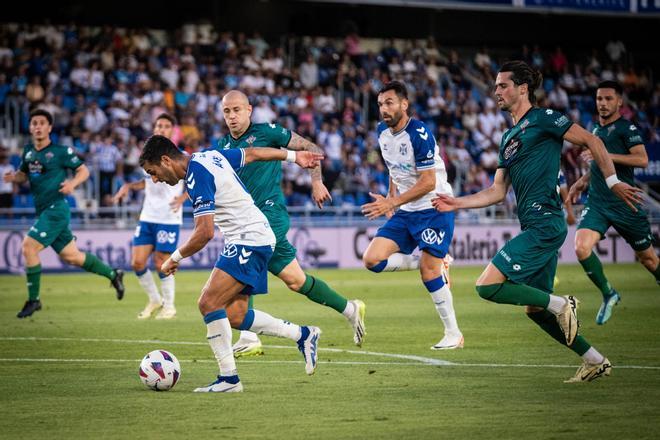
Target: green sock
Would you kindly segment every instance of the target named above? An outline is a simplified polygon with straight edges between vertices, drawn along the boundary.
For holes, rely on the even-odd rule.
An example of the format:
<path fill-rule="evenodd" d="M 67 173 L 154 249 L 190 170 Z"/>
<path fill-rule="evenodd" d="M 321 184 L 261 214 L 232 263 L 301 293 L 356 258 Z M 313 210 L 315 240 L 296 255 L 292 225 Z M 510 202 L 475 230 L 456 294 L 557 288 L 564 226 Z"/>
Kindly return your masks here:
<path fill-rule="evenodd" d="M 531 319 L 548 334 L 560 343 L 566 346 L 566 341 L 565 336 L 558 324 L 555 315 L 546 310 L 526 314 Z M 577 354 L 581 356 L 588 351 L 591 346 L 581 335 L 577 335 L 574 340 L 572 345 L 567 347 Z"/>
<path fill-rule="evenodd" d="M 589 257 L 584 260 L 579 261 L 587 275 L 604 296 L 609 295 L 612 289 L 610 284 L 604 274 L 602 264 L 596 255 L 592 252 Z"/>
<path fill-rule="evenodd" d="M 315 302 L 332 308 L 341 314 L 345 309 L 348 301 L 346 299 L 331 288 L 322 280 L 307 274 L 304 284 L 298 292 L 306 296 L 311 300 Z"/>
<path fill-rule="evenodd" d="M 510 281 L 505 281 L 504 283 L 481 286 L 477 286 L 476 289 L 480 296 L 485 299 L 494 302 L 502 304 L 524 305 L 535 306 L 546 309 L 550 300 L 549 294 L 533 287 L 522 284 L 516 284 Z"/>
<path fill-rule="evenodd" d="M 655 277 L 657 283 L 660 284 L 660 262 L 654 271 L 652 272 Z"/>
<path fill-rule="evenodd" d="M 38 265 L 26 268 L 27 285 L 29 298 L 30 301 L 38 300 L 40 291 L 40 283 L 41 271 L 42 267 L 39 263 Z"/>
<path fill-rule="evenodd" d="M 103 276 L 111 280 L 113 280 L 115 276 L 115 271 L 107 265 L 97 257 L 90 253 L 85 253 L 86 257 L 82 267 L 85 271 L 95 273 Z"/>

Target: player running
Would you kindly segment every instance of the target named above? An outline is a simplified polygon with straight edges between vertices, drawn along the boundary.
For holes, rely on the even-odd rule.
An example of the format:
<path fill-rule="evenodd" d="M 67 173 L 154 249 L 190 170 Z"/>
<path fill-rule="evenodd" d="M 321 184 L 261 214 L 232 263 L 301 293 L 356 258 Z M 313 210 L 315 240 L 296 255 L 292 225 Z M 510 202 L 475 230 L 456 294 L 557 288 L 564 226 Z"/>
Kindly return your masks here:
<path fill-rule="evenodd" d="M 109 279 L 116 292 L 117 299 L 121 300 L 124 296 L 123 273 L 122 269 L 112 269 L 93 254 L 81 252 L 77 247 L 74 237 L 70 229 L 70 209 L 65 197 L 73 192 L 75 188 L 89 178 L 89 170 L 70 147 L 53 144 L 50 139 L 53 117 L 48 111 L 37 109 L 30 112 L 29 129 L 33 141 L 25 146 L 19 170 L 14 173 L 6 173 L 3 177 L 4 181 L 19 183 L 29 181 L 34 200 L 37 219 L 23 240 L 22 251 L 25 260 L 28 294 L 28 299 L 16 317 L 21 318 L 28 317 L 43 307 L 40 298 L 41 267 L 39 253 L 50 245 L 64 262 L 103 276 Z M 74 177 L 67 180 L 67 170 L 74 170 Z"/>
<path fill-rule="evenodd" d="M 571 187 L 569 199 L 577 200 L 581 192 L 588 188 L 588 198 L 582 213 L 575 238 L 575 250 L 579 261 L 587 275 L 601 292 L 603 300 L 596 317 L 596 323 L 600 325 L 605 324 L 611 316 L 614 307 L 620 300 L 620 294 L 611 285 L 605 276 L 601 262 L 592 250 L 597 243 L 604 238 L 606 232 L 612 225 L 633 249 L 641 264 L 654 275 L 656 282 L 660 285 L 660 263 L 653 246 L 653 238 L 646 212 L 637 204 L 633 210 L 609 190 L 607 181 L 595 162 L 591 161 L 589 172 L 582 177 Z M 592 132 L 603 141 L 616 170 L 616 177 L 630 185 L 634 185 L 634 167 L 645 168 L 648 164 L 648 158 L 640 132 L 634 124 L 622 118 L 620 111 L 622 104 L 622 86 L 614 81 L 604 81 L 597 87 L 596 100 L 599 120 Z M 587 160 L 592 160 L 590 153 L 585 151 Z"/>
<path fill-rule="evenodd" d="M 463 348 L 464 338 L 458 326 L 453 305 L 453 299 L 444 270 L 448 249 L 452 240 L 454 225 L 454 213 L 439 213 L 432 207 L 431 202 L 434 192 L 451 195 L 453 190 L 447 181 L 446 171 L 434 137 L 422 122 L 409 117 L 407 113 L 409 105 L 406 86 L 399 81 L 391 81 L 378 92 L 378 104 L 383 122 L 378 124 L 379 146 L 390 174 L 388 197 L 377 194 L 369 193 L 376 201 L 364 205 L 361 211 L 371 220 L 383 215 L 388 217 L 387 223 L 379 229 L 363 255 L 363 261 L 367 269 L 377 273 L 388 271 L 413 270 L 419 268 L 422 280 L 434 303 L 437 312 L 444 326 L 444 337 L 430 348 L 436 350 Z M 421 258 L 410 255 L 417 246 L 421 252 Z"/>
<path fill-rule="evenodd" d="M 511 61 L 503 64 L 496 78 L 495 91 L 498 107 L 510 113 L 515 125 L 504 133 L 500 147 L 499 165 L 492 186 L 473 195 L 456 198 L 441 193 L 432 202 L 439 211 L 450 212 L 459 209 L 479 208 L 501 202 L 505 198 L 509 185 L 514 186 L 522 232 L 501 248 L 476 282 L 476 289 L 481 298 L 501 304 L 524 305 L 528 317 L 559 342 L 567 346 L 583 358 L 583 364 L 567 382 L 589 381 L 610 374 L 612 366 L 609 360 L 588 343 L 578 332 L 577 310 L 578 300 L 572 296 L 552 295 L 559 249 L 565 240 L 567 229 L 557 189 L 557 181 L 563 140 L 589 148 L 598 166 L 606 177 L 610 190 L 631 207 L 639 200 L 638 190 L 616 179 L 614 167 L 599 139 L 572 122 L 564 115 L 553 110 L 535 107 L 535 91 L 542 82 L 541 74 L 522 61 Z"/>
<path fill-rule="evenodd" d="M 158 275 L 160 279 L 162 296 L 159 292 L 148 265 L 148 260 L 152 253 L 154 266 L 158 269 L 177 247 L 183 211 L 181 207 L 187 196 L 184 190 L 183 181 L 174 186 L 163 183 L 155 183 L 145 172 L 145 178 L 135 182 L 125 183 L 113 197 L 113 203 L 118 203 L 131 191 L 145 190 L 142 210 L 132 243 L 132 259 L 131 264 L 141 286 L 149 298 L 147 305 L 138 315 L 138 319 L 147 319 L 157 312 L 155 319 L 170 319 L 176 317 L 175 300 L 175 280 L 173 275 L 167 276 L 159 271 Z M 171 139 L 176 120 L 168 114 L 164 113 L 157 117 L 154 127 L 154 134 L 161 135 Z"/>
<path fill-rule="evenodd" d="M 305 273 L 296 259 L 296 250 L 287 238 L 290 222 L 281 186 L 282 173 L 280 162 L 259 162 L 250 164 L 238 170 L 237 174 L 254 200 L 256 205 L 268 219 L 277 241 L 273 255 L 268 265 L 268 270 L 283 281 L 290 290 L 300 293 L 312 301 L 331 308 L 344 315 L 354 330 L 354 344 L 361 346 L 365 333 L 364 317 L 366 308 L 364 303 L 358 299 L 348 300 L 333 289 L 320 278 Z M 222 98 L 223 115 L 229 129 L 229 134 L 219 141 L 217 148 L 219 151 L 251 147 L 272 147 L 298 151 L 303 150 L 321 152 L 319 147 L 297 134 L 277 124 L 252 124 L 250 120 L 252 108 L 246 95 L 239 91 L 233 89 Z M 235 357 L 263 354 L 262 344 L 256 334 L 243 330 L 234 347 Z M 312 197 L 318 207 L 322 208 L 324 202 L 330 200 L 330 196 L 321 179 L 321 170 L 320 165 L 311 170 L 312 178 Z"/>
<path fill-rule="evenodd" d="M 161 271 L 168 276 L 175 272 L 181 260 L 198 252 L 214 237 L 214 222 L 224 235 L 225 246 L 198 300 L 198 305 L 207 327 L 207 338 L 218 362 L 220 373 L 216 381 L 205 387 L 196 388 L 195 392 L 241 392 L 243 388 L 238 376 L 231 344 L 231 327 L 290 339 L 296 342 L 305 359 L 307 374 L 313 374 L 317 364 L 317 345 L 321 330 L 315 327 L 300 326 L 271 316 L 258 310 L 248 309 L 248 299 L 250 295 L 267 293 L 267 265 L 276 242 L 275 236 L 265 216 L 255 205 L 234 170 L 256 160 L 287 160 L 305 167 L 316 166 L 323 155 L 309 152 L 290 152 L 267 148 L 254 148 L 196 153 L 191 156 L 184 155 L 166 136 L 153 135 L 146 143 L 140 158 L 140 164 L 153 180 L 175 185 L 184 177 L 189 196 L 193 201 L 194 229 L 191 237 L 162 264 Z"/>

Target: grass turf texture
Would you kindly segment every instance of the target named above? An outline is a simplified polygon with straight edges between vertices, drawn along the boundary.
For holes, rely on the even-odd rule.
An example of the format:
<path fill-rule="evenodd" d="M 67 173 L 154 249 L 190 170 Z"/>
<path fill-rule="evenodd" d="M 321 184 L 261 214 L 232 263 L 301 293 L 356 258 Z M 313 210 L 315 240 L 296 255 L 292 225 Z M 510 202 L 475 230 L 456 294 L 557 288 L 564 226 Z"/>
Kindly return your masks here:
<path fill-rule="evenodd" d="M 657 438 L 660 412 L 660 290 L 641 265 L 606 266 L 609 279 L 623 296 L 606 326 L 596 326 L 594 320 L 601 297 L 578 266 L 559 266 L 557 293 L 576 294 L 581 301 L 581 331 L 615 366 L 612 377 L 585 384 L 562 384 L 582 361 L 568 349 L 558 345 L 526 318 L 521 307 L 497 305 L 479 299 L 472 286 L 482 268 L 452 268 L 452 287 L 459 324 L 465 336 L 465 349 L 439 352 L 428 349 L 442 337 L 442 325 L 416 272 L 375 275 L 366 271 L 313 271 L 349 298 L 362 298 L 367 304 L 367 337 L 362 350 L 352 345 L 352 332 L 342 316 L 287 290 L 279 280 L 270 277 L 271 294 L 257 297 L 256 307 L 293 322 L 322 327 L 318 370 L 313 377 L 305 376 L 303 359 L 291 341 L 263 336 L 266 356 L 237 361 L 245 392 L 237 395 L 195 394 L 190 390 L 213 381 L 218 369 L 205 339 L 205 328 L 196 307 L 196 298 L 207 277 L 207 272 L 184 272 L 177 275 L 177 318 L 172 321 L 138 321 L 135 317 L 147 301 L 133 274 L 126 275 L 127 297 L 119 303 L 105 279 L 87 274 L 43 275 L 41 296 L 45 308 L 24 321 L 14 317 L 26 298 L 24 277 L 0 276 L 0 367 L 3 375 L 0 384 L 0 430 L 4 438 L 203 438 L 210 435 L 263 439 L 432 438 Z M 136 372 L 144 354 L 159 347 L 173 352 L 182 363 L 182 378 L 172 391 L 161 393 L 146 390 Z M 419 356 L 456 363 L 450 366 L 429 365 L 417 360 L 352 352 L 362 351 Z M 659 367 L 654 369 L 624 368 L 634 366 Z M 137 342 L 148 340 L 192 343 Z"/>

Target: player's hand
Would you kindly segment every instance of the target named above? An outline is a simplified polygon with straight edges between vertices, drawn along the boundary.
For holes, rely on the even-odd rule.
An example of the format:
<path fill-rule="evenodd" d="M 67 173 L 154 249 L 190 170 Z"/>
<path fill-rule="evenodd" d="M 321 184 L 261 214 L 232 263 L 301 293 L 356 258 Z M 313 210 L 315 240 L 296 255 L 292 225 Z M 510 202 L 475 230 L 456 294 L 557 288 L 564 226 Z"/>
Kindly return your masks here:
<path fill-rule="evenodd" d="M 183 204 L 186 198 L 182 197 L 175 197 L 169 204 L 169 206 L 173 213 L 177 213 Z"/>
<path fill-rule="evenodd" d="M 111 199 L 113 204 L 118 204 L 128 193 L 128 188 L 124 185 L 122 185 L 122 186 L 117 193 L 113 195 L 112 199 Z"/>
<path fill-rule="evenodd" d="M 588 149 L 586 149 L 580 153 L 580 156 L 583 161 L 588 164 L 589 163 L 592 161 L 593 161 L 593 156 L 590 150 Z"/>
<path fill-rule="evenodd" d="M 60 187 L 59 192 L 65 195 L 68 195 L 72 193 L 75 188 L 73 184 L 72 184 L 70 180 L 64 180 L 60 185 Z"/>
<path fill-rule="evenodd" d="M 179 266 L 179 263 L 174 261 L 170 258 L 169 258 L 162 264 L 161 268 L 161 272 L 166 275 L 170 275 L 176 272 Z"/>
<path fill-rule="evenodd" d="M 6 172 L 3 176 L 3 181 L 6 183 L 10 183 L 14 182 L 15 173 L 10 171 L 11 172 Z"/>
<path fill-rule="evenodd" d="M 376 201 L 363 205 L 361 208 L 362 213 L 370 220 L 375 219 L 382 215 L 386 215 L 389 219 L 393 215 L 396 209 L 396 206 L 392 198 L 388 197 L 387 198 L 379 194 L 369 192 L 369 195 Z"/>
<path fill-rule="evenodd" d="M 319 209 L 323 209 L 323 204 L 326 202 L 332 202 L 332 198 L 329 192 L 323 182 L 319 180 L 312 181 L 312 198 Z"/>
<path fill-rule="evenodd" d="M 459 208 L 458 204 L 458 200 L 454 197 L 448 195 L 436 193 L 436 197 L 431 200 L 433 208 L 440 212 L 451 212 L 456 210 Z"/>
<path fill-rule="evenodd" d="M 567 198 L 574 204 L 577 203 L 580 197 L 582 192 L 587 188 L 588 184 L 581 179 L 579 179 L 570 187 Z"/>
<path fill-rule="evenodd" d="M 295 163 L 304 168 L 315 168 L 320 165 L 321 161 L 324 157 L 324 154 L 308 151 L 297 151 Z"/>
<path fill-rule="evenodd" d="M 611 189 L 614 194 L 622 200 L 635 212 L 639 211 L 635 205 L 636 204 L 642 204 L 643 200 L 642 195 L 643 191 L 639 188 L 629 185 L 623 182 L 618 182 L 620 183 L 615 184 Z"/>

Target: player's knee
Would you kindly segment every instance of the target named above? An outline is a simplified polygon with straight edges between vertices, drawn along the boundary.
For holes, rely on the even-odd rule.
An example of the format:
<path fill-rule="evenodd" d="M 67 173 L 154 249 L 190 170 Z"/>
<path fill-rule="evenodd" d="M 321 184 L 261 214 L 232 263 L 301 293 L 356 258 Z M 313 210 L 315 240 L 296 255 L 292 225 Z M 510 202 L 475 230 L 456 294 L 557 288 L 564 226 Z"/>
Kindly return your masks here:
<path fill-rule="evenodd" d="M 374 254 L 364 254 L 362 259 L 363 261 L 364 267 L 373 272 L 379 273 L 384 269 L 387 264 L 387 258 L 383 259 L 379 258 Z"/>
<path fill-rule="evenodd" d="M 586 243 L 582 241 L 576 241 L 575 244 L 575 253 L 579 260 L 583 260 L 587 258 L 588 258 L 592 251 L 591 247 Z"/>
<path fill-rule="evenodd" d="M 146 268 L 146 261 L 134 260 L 131 263 L 132 268 L 134 272 L 140 273 L 144 272 Z"/>
<path fill-rule="evenodd" d="M 68 253 L 70 254 L 60 255 L 60 258 L 66 263 L 72 265 L 76 265 L 80 266 L 83 264 L 80 262 L 80 258 L 78 254 L 72 253 Z"/>
<path fill-rule="evenodd" d="M 27 240 L 24 240 L 22 244 L 22 253 L 23 255 L 26 259 L 30 257 L 37 256 L 38 252 L 36 248 L 33 244 L 33 243 Z"/>
<path fill-rule="evenodd" d="M 487 285 L 476 285 L 475 288 L 477 292 L 480 297 L 486 300 L 491 300 L 497 293 L 501 288 L 503 284 L 491 284 Z"/>
<path fill-rule="evenodd" d="M 653 272 L 657 269 L 658 265 L 658 258 L 653 255 L 649 255 L 643 254 L 645 255 L 640 255 L 638 256 L 641 264 L 648 270 L 652 272 Z"/>

